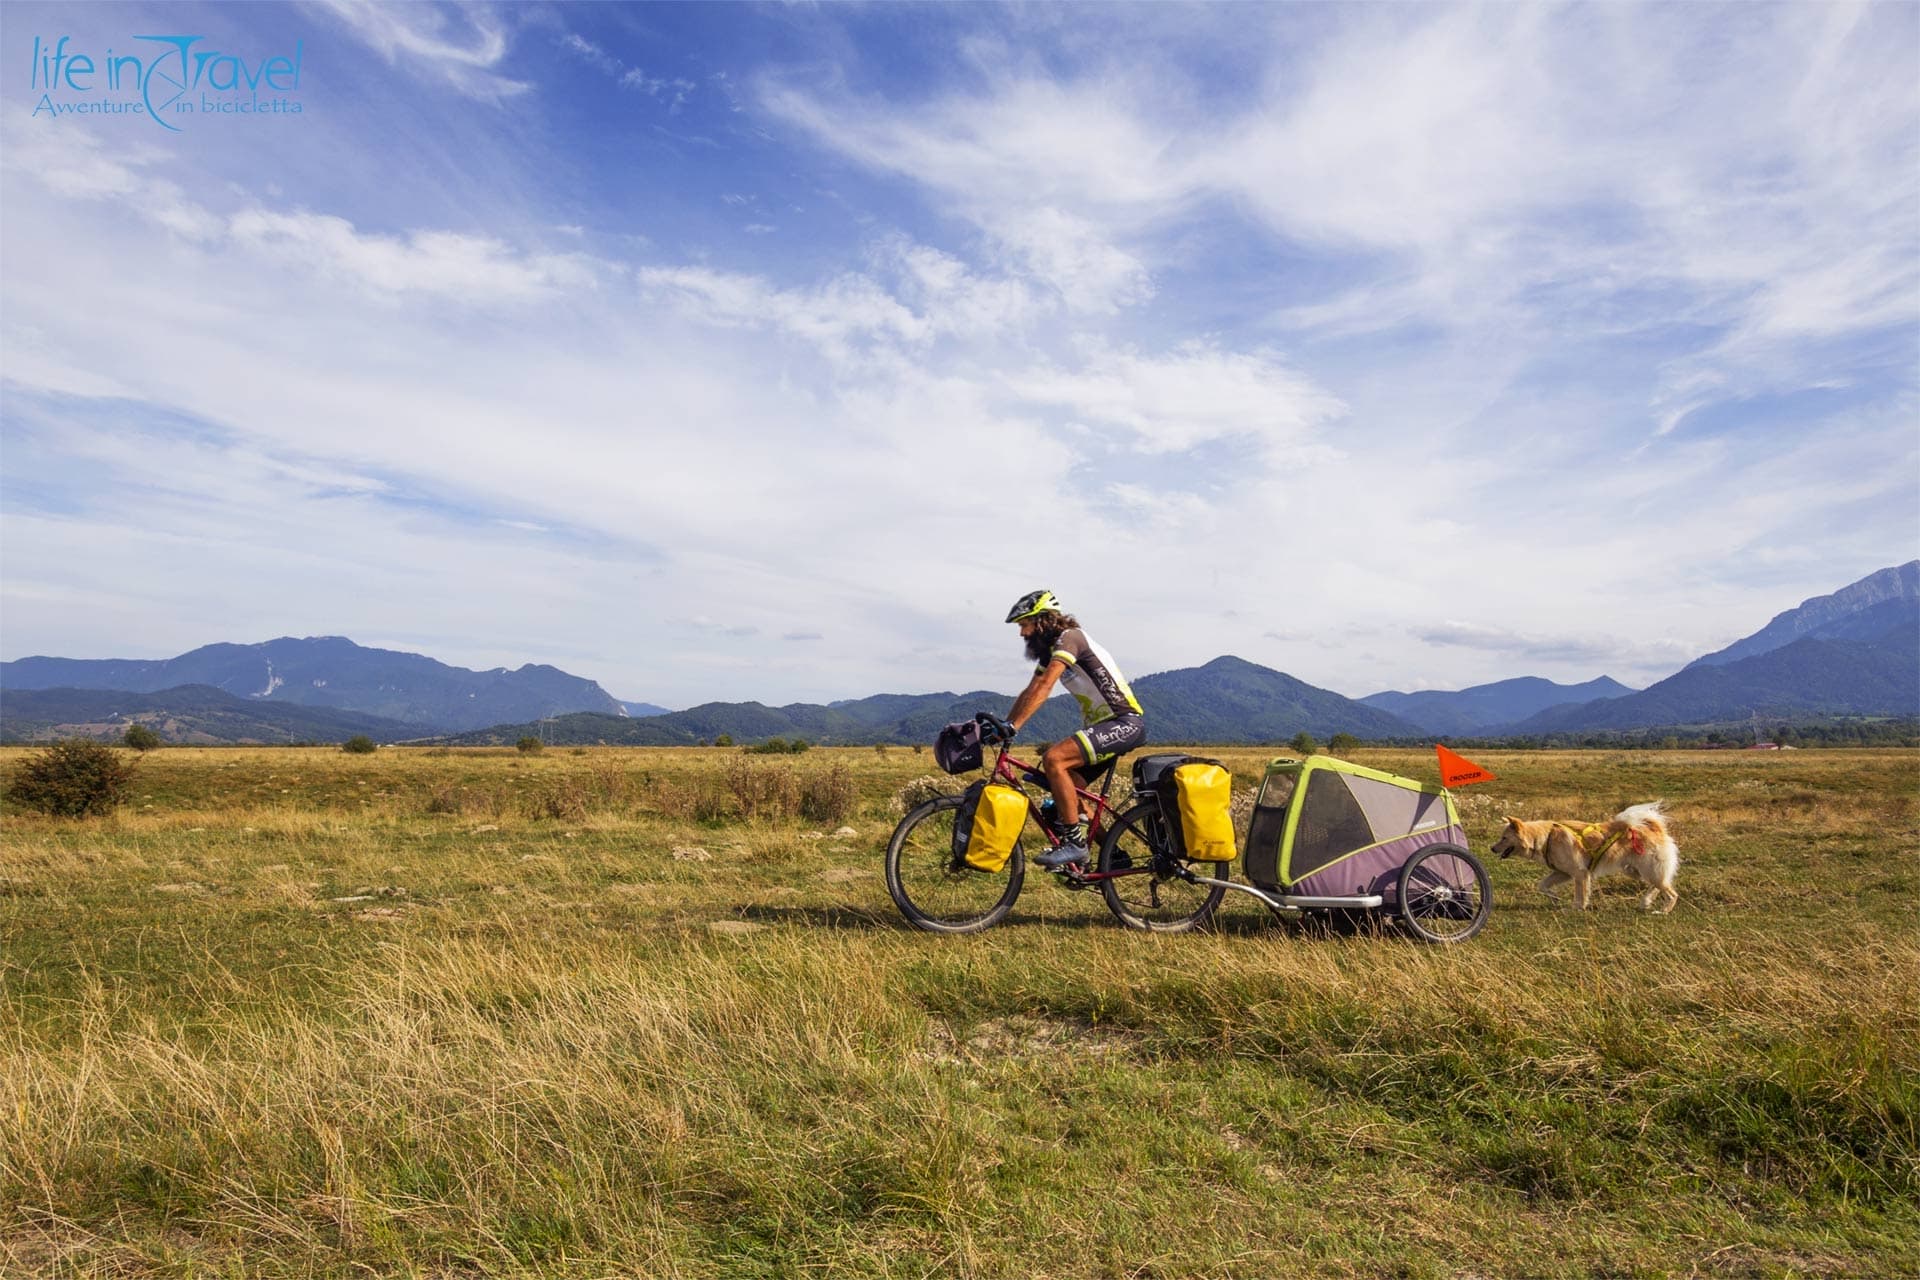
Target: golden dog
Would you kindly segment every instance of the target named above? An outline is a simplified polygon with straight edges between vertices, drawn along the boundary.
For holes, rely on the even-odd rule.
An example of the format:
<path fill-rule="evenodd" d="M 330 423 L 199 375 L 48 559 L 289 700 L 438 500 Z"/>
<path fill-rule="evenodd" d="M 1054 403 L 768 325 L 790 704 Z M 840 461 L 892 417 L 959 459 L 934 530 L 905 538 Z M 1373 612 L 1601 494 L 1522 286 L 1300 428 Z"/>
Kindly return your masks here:
<path fill-rule="evenodd" d="M 1572 902 L 1577 909 L 1587 909 L 1592 879 L 1624 870 L 1651 887 L 1640 898 L 1644 909 L 1670 912 L 1679 898 L 1673 886 L 1679 862 L 1677 846 L 1669 833 L 1660 802 L 1632 806 L 1605 823 L 1524 821 L 1510 817 L 1491 851 L 1503 859 L 1518 853 L 1538 859 L 1549 869 L 1536 888 L 1549 895 L 1561 884 L 1572 881 Z"/>

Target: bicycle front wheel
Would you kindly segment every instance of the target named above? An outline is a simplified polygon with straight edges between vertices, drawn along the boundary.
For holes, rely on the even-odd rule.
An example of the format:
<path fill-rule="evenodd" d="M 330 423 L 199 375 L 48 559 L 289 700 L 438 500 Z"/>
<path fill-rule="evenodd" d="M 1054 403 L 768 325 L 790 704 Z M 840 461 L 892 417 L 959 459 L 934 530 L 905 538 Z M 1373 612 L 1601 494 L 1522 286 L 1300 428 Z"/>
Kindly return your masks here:
<path fill-rule="evenodd" d="M 953 856 L 954 819 L 963 801 L 959 795 L 936 797 L 910 812 L 897 827 L 886 851 L 885 872 L 889 893 L 907 920 L 923 930 L 944 933 L 968 933 L 985 929 L 1004 918 L 1021 892 L 1024 875 L 1024 856 L 1017 843 L 1001 872 L 979 872 Z"/>
<path fill-rule="evenodd" d="M 1107 834 L 1100 848 L 1099 871 L 1127 871 L 1101 881 L 1101 891 L 1111 913 L 1129 928 L 1160 932 L 1179 932 L 1205 927 L 1226 891 L 1224 887 L 1194 884 L 1180 878 L 1176 871 L 1183 866 L 1170 847 L 1159 804 L 1144 800 L 1121 815 Z M 1199 870 L 1210 873 L 1213 867 L 1203 863 Z"/>

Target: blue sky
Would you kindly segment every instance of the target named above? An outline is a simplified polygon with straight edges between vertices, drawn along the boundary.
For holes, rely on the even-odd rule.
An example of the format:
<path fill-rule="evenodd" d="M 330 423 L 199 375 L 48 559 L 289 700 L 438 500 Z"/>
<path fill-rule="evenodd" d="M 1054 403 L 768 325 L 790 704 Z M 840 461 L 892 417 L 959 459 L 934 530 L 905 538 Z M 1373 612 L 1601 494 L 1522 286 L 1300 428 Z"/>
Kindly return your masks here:
<path fill-rule="evenodd" d="M 630 699 L 794 701 L 1020 683 L 1005 607 L 1032 586 L 1051 586 L 1135 675 L 1237 654 L 1349 695 L 1535 676 L 1651 683 L 1801 601 L 1920 554 L 1920 5 L 701 5 L 383 6 L 342 2 L 295 5 L 5 6 L 0 23 L 0 656 L 163 657 L 204 643 L 332 633 L 478 668 L 550 661 Z M 35 41 L 96 59 L 161 48 L 138 34 L 198 35 L 216 79 L 300 55 L 280 113 L 73 114 L 43 108 L 139 99 L 94 79 L 35 85 Z M 200 86 L 202 107 L 256 96 Z"/>

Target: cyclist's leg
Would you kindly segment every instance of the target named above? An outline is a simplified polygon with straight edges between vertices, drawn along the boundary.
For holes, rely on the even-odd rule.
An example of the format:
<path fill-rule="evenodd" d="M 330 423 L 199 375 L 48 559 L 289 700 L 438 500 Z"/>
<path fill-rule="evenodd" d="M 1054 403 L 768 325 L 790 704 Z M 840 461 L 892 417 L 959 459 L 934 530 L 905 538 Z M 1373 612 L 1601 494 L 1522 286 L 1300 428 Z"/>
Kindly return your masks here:
<path fill-rule="evenodd" d="M 1063 822 L 1070 824 L 1080 820 L 1080 807 L 1075 785 L 1085 771 L 1143 744 L 1146 739 L 1144 718 L 1136 715 L 1121 715 L 1089 726 L 1068 738 L 1054 744 L 1042 758 L 1042 764 Z"/>
<path fill-rule="evenodd" d="M 1054 743 L 1041 758 L 1041 769 L 1046 777 L 1055 802 L 1057 819 L 1063 825 L 1070 826 L 1080 819 L 1080 805 L 1076 787 L 1078 769 L 1087 763 L 1077 734 Z"/>

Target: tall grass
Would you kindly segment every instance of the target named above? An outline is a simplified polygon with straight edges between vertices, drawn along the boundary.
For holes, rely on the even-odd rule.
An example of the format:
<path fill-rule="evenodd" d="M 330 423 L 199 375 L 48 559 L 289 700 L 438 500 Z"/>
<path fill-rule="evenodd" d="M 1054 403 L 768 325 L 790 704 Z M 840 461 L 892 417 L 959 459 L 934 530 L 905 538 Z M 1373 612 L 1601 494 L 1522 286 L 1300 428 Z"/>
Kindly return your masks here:
<path fill-rule="evenodd" d="M 737 753 L 597 752 L 584 757 L 319 758 L 296 752 L 157 752 L 150 808 L 83 823 L 9 814 L 0 824 L 0 919 L 7 998 L 0 1021 L 0 1272 L 49 1275 L 1108 1276 L 1759 1274 L 1899 1275 L 1920 1268 L 1920 942 L 1912 927 L 1917 815 L 1910 756 L 1806 752 L 1792 758 L 1496 755 L 1490 793 L 1461 792 L 1479 848 L 1509 808 L 1531 816 L 1603 816 L 1636 799 L 1667 798 L 1685 858 L 1673 917 L 1640 916 L 1628 882 L 1602 880 L 1584 916 L 1531 896 L 1538 868 L 1497 863 L 1494 923 L 1465 947 L 1427 950 L 1389 936 L 1326 937 L 1276 925 L 1232 899 L 1214 935 L 1165 938 L 1122 933 L 1095 901 L 1035 880 L 1007 926 L 973 938 L 941 939 L 904 929 L 876 874 L 894 794 L 925 762 L 816 749 L 846 780 L 848 837 L 774 804 L 748 818 L 726 779 Z M 501 804 L 469 811 L 434 808 L 442 786 L 498 792 Z M 661 804 L 664 789 L 714 787 L 724 813 Z M 563 813 L 537 799 L 558 784 L 582 789 Z M 1238 776 L 1258 774 L 1258 757 L 1226 753 Z M 1367 760 L 1417 774 L 1414 756 Z"/>

